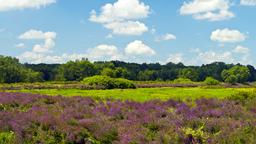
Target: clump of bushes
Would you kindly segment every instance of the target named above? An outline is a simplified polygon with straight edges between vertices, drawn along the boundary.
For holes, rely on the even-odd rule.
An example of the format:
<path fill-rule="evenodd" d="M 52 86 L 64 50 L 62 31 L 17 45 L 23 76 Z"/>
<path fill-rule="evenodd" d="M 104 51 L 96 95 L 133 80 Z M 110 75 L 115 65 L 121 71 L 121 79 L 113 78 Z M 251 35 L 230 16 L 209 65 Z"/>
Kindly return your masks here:
<path fill-rule="evenodd" d="M 91 86 L 96 87 L 100 87 L 104 89 L 132 89 L 136 88 L 135 84 L 131 81 L 123 78 L 112 78 L 107 76 L 103 76 L 97 75 L 98 76 L 87 77 L 89 78 L 84 78 L 82 82 Z"/>
<path fill-rule="evenodd" d="M 206 85 L 217 85 L 221 83 L 217 80 L 211 77 L 207 77 L 204 82 Z"/>
<path fill-rule="evenodd" d="M 172 82 L 175 84 L 193 84 L 193 81 L 187 78 L 177 78 L 179 79 L 176 79 Z"/>

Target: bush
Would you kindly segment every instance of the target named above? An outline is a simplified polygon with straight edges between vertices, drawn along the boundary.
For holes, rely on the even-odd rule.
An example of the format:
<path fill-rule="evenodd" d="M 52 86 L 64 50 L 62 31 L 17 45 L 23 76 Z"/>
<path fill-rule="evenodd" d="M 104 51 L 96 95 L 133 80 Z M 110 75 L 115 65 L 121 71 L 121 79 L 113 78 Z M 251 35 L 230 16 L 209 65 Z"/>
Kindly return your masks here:
<path fill-rule="evenodd" d="M 10 131 L 12 132 L 0 132 L 0 144 L 13 144 L 15 140 L 13 139 L 15 139 L 15 135 L 14 132 Z"/>
<path fill-rule="evenodd" d="M 238 102 L 241 104 L 246 105 L 244 104 L 251 103 L 253 101 L 255 101 L 256 95 L 256 91 L 254 90 L 252 91 L 241 91 L 237 93 L 233 94 L 232 95 L 228 97 L 228 99 Z"/>
<path fill-rule="evenodd" d="M 173 83 L 178 84 L 193 84 L 193 81 L 189 80 L 191 79 L 185 78 L 177 78 L 179 79 L 175 79 L 173 82 Z"/>
<path fill-rule="evenodd" d="M 233 75 L 231 75 L 225 79 L 225 82 L 230 84 L 235 85 L 237 82 L 237 77 Z"/>
<path fill-rule="evenodd" d="M 97 87 L 101 87 L 105 89 L 114 89 L 116 88 L 123 89 L 136 88 L 135 84 L 130 81 L 126 79 L 120 78 L 111 78 L 107 76 L 100 76 L 99 75 L 95 76 L 86 78 L 84 78 L 83 83 L 87 84 L 91 86 Z"/>
<path fill-rule="evenodd" d="M 217 80 L 211 77 L 207 77 L 204 82 L 206 85 L 217 85 L 221 83 Z"/>

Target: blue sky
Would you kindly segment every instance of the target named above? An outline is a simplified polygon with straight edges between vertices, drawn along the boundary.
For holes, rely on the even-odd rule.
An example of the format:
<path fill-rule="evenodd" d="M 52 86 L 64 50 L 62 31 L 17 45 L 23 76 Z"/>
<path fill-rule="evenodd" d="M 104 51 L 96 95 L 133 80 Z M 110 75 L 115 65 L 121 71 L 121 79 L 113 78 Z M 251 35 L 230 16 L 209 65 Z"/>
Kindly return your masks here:
<path fill-rule="evenodd" d="M 216 61 L 223 61 L 229 63 L 238 63 L 255 65 L 256 41 L 255 17 L 256 9 L 256 0 L 177 0 L 173 1 L 165 0 L 160 0 L 156 1 L 150 0 L 76 0 L 74 3 L 69 0 L 0 0 L 0 44 L 1 42 L 0 54 L 13 56 L 19 58 L 21 62 L 36 63 L 61 63 L 71 60 L 79 59 L 86 57 L 93 61 L 102 60 L 119 60 L 131 62 L 155 62 L 166 63 L 171 61 L 175 63 L 182 62 L 188 65 L 199 65 L 209 63 Z"/>

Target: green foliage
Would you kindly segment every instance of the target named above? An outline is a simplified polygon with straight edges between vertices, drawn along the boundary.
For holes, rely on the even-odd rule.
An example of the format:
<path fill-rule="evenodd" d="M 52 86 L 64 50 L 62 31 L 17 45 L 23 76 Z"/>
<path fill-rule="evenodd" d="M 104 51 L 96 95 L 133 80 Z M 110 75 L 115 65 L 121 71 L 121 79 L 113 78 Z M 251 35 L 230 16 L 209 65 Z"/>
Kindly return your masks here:
<path fill-rule="evenodd" d="M 114 70 L 110 68 L 105 68 L 101 71 L 101 75 L 110 77 L 115 78 L 116 77 L 115 70 Z"/>
<path fill-rule="evenodd" d="M 128 72 L 125 68 L 121 68 L 119 67 L 115 69 L 108 68 L 104 68 L 101 72 L 101 75 L 106 76 L 108 76 L 112 78 L 124 78 L 128 77 Z"/>
<path fill-rule="evenodd" d="M 197 81 L 198 79 L 198 75 L 199 77 L 197 70 L 193 68 L 186 68 L 181 70 L 180 70 L 179 74 L 179 78 L 185 78 L 189 79 L 193 81 Z"/>
<path fill-rule="evenodd" d="M 121 100 L 125 101 L 126 100 L 131 100 L 141 102 L 158 99 L 163 101 L 171 99 L 177 100 L 186 101 L 187 99 L 194 100 L 202 98 L 213 98 L 224 99 L 236 94 L 240 92 L 241 91 L 249 92 L 253 90 L 255 88 L 234 88 L 203 88 L 198 87 L 194 88 L 149 88 L 127 89 L 121 89 L 99 90 L 92 90 L 70 89 L 43 89 L 21 90 L 9 91 L 12 92 L 17 92 L 30 93 L 55 96 L 61 95 L 70 97 L 74 96 L 78 96 L 91 97 L 95 99 L 105 100 L 108 99 Z"/>
<path fill-rule="evenodd" d="M 19 63 L 18 59 L 12 58 L 13 57 L 8 57 L 0 56 L 0 83 L 7 83 L 24 82 L 31 82 L 42 81 L 41 73 L 39 72 L 35 72 L 32 70 L 27 68 L 21 64 Z"/>
<path fill-rule="evenodd" d="M 207 77 L 204 82 L 206 85 L 217 85 L 221 83 L 217 80 L 211 77 Z"/>
<path fill-rule="evenodd" d="M 10 131 L 12 132 L 0 132 L 0 144 L 13 144 L 15 141 L 15 136 L 14 132 Z"/>
<path fill-rule="evenodd" d="M 238 83 L 242 83 L 247 82 L 250 76 L 250 72 L 248 68 L 249 67 L 242 66 L 236 65 L 238 66 L 235 66 L 228 70 L 223 70 L 222 74 L 221 74 L 224 81 L 228 83 L 234 84 L 238 82 Z"/>
<path fill-rule="evenodd" d="M 251 101 L 255 101 L 256 97 L 256 90 L 248 91 L 242 90 L 244 91 L 239 91 L 238 93 L 232 94 L 232 95 L 228 97 L 228 99 L 233 100 L 240 103 L 244 105 L 253 102 Z"/>
<path fill-rule="evenodd" d="M 84 79 L 82 82 L 90 85 L 93 86 L 106 89 L 116 89 L 114 88 L 123 89 L 136 88 L 135 83 L 134 85 L 131 81 L 121 78 L 113 78 L 106 76 L 102 76 L 96 75 L 98 76 L 89 77 Z"/>
<path fill-rule="evenodd" d="M 228 76 L 225 80 L 226 83 L 229 83 L 233 85 L 237 83 L 238 81 L 237 77 L 235 75 L 232 75 Z"/>
<path fill-rule="evenodd" d="M 196 141 L 199 143 L 202 142 L 202 143 L 206 143 L 206 141 L 209 137 L 209 135 L 205 132 L 203 131 L 204 127 L 204 125 L 203 125 L 197 129 L 187 128 L 183 128 L 183 133 L 184 131 L 185 135 L 189 136 L 191 135 L 195 140 Z"/>
<path fill-rule="evenodd" d="M 139 80 L 143 81 L 156 80 L 156 72 L 151 70 L 145 70 L 147 71 L 143 71 L 139 72 L 138 77 Z"/>
<path fill-rule="evenodd" d="M 223 81 L 228 82 L 233 84 L 238 82 L 241 83 L 248 82 L 252 82 L 256 80 L 256 70 L 252 65 L 244 66 L 238 65 L 226 64 L 222 62 L 215 62 L 210 64 L 199 66 L 185 66 L 181 63 L 177 64 L 171 63 L 171 62 L 164 65 L 157 63 L 151 63 L 149 64 L 145 63 L 141 64 L 133 63 L 128 63 L 120 61 L 98 62 L 93 63 L 85 59 L 73 61 L 70 61 L 64 64 L 21 64 L 17 58 L 8 57 L 0 56 L 0 83 L 32 82 L 45 81 L 80 81 L 84 78 L 96 75 L 101 75 L 108 76 L 114 78 L 125 78 L 130 80 L 141 81 L 151 81 L 160 80 L 167 81 L 174 80 L 178 78 L 187 78 L 193 81 L 204 81 L 207 77 L 211 77 L 219 81 Z"/>
<path fill-rule="evenodd" d="M 71 61 L 67 62 L 67 63 L 60 66 L 58 70 L 58 79 L 63 80 L 63 79 L 69 81 L 79 81 L 86 77 L 88 77 L 92 76 L 96 74 L 96 70 L 94 65 L 89 61 L 86 59 L 81 59 L 83 60 Z"/>
<path fill-rule="evenodd" d="M 134 89 L 136 88 L 135 84 L 131 81 L 123 78 L 116 78 L 118 79 L 113 79 L 114 83 L 114 87 L 117 88 L 121 89 L 125 89 L 129 88 Z"/>
<path fill-rule="evenodd" d="M 173 83 L 178 84 L 193 84 L 193 81 L 189 80 L 191 79 L 185 78 L 177 78 L 179 79 L 175 79 L 173 82 Z"/>
<path fill-rule="evenodd" d="M 231 131 L 229 137 L 224 139 L 220 139 L 220 143 L 231 144 L 255 144 L 256 142 L 256 129 L 255 125 L 250 125 L 252 126 L 249 126 L 245 127 L 239 129 L 241 130 L 237 130 L 234 132 Z"/>

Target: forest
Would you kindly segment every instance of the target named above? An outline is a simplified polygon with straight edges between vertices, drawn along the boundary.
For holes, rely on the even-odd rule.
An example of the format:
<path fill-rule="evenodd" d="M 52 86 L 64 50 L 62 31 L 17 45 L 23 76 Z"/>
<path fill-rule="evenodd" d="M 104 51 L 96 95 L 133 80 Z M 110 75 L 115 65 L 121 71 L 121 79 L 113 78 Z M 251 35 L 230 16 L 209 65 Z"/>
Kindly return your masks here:
<path fill-rule="evenodd" d="M 85 58 L 81 60 L 72 61 L 62 64 L 36 64 L 20 63 L 18 59 L 13 57 L 5 56 L 0 56 L 0 82 L 3 83 L 31 82 L 59 81 L 80 81 L 85 78 L 93 76 L 98 75 L 108 76 L 112 78 L 123 78 L 135 81 L 169 81 L 174 80 L 180 78 L 188 79 L 192 81 L 197 82 L 204 81 L 208 76 L 221 82 L 234 83 L 241 83 L 252 82 L 256 81 L 256 72 L 255 68 L 251 65 L 231 64 L 227 64 L 223 62 L 215 62 L 210 64 L 206 64 L 199 66 L 186 66 L 181 63 L 176 64 L 171 62 L 163 65 L 159 63 L 144 63 L 140 64 L 136 63 L 131 63 L 119 61 L 103 61 L 91 62 Z"/>

